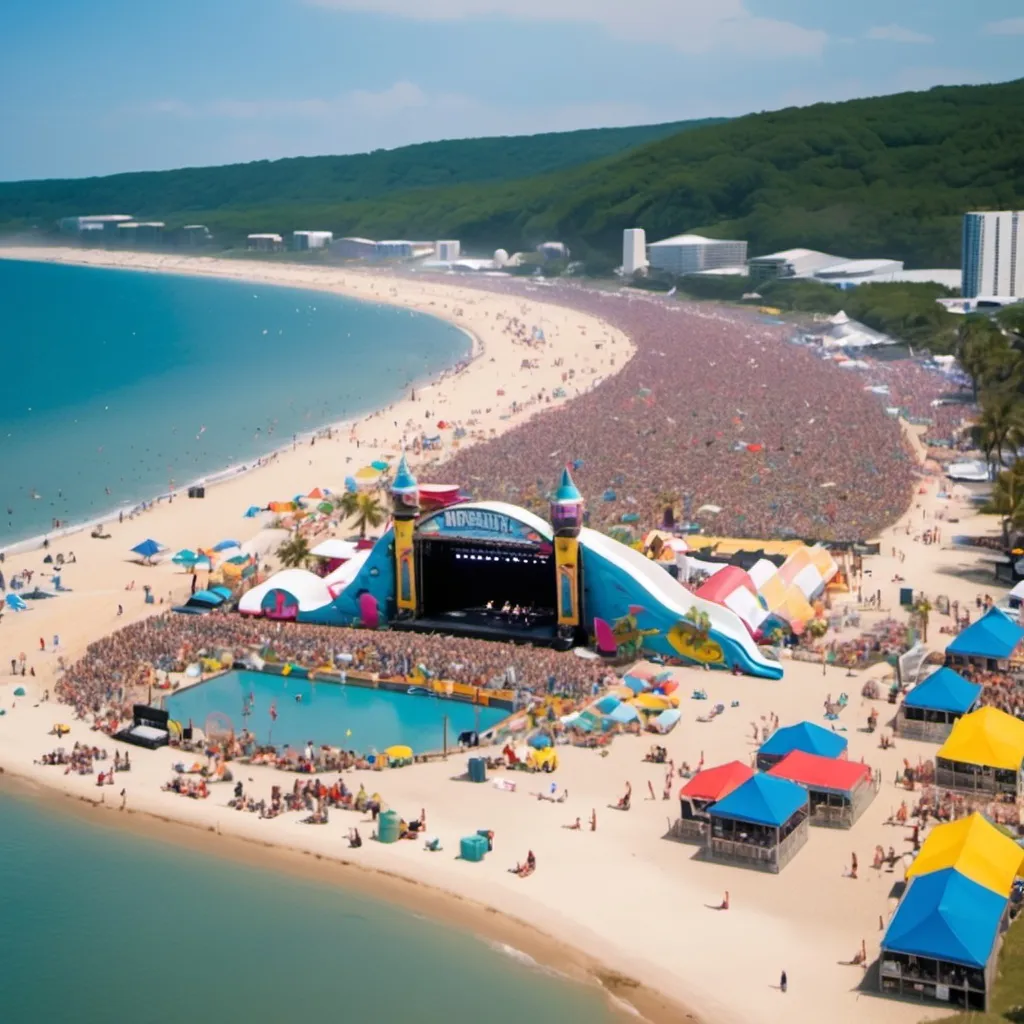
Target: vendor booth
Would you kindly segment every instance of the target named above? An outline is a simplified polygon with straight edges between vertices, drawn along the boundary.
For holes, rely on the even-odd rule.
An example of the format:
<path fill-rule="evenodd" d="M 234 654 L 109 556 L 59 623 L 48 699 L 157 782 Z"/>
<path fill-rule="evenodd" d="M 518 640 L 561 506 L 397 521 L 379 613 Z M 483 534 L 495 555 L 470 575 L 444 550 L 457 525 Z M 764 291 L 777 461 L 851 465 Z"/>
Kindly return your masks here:
<path fill-rule="evenodd" d="M 705 841 L 709 820 L 708 809 L 710 805 L 723 799 L 753 776 L 755 771 L 738 760 L 697 772 L 680 790 L 680 818 L 672 829 L 672 836 L 683 841 Z"/>
<path fill-rule="evenodd" d="M 775 778 L 786 779 L 805 788 L 809 795 L 810 824 L 828 827 L 851 828 L 874 798 L 876 791 L 870 767 L 863 763 L 809 754 L 799 750 L 794 750 L 769 770 L 768 774 Z"/>
<path fill-rule="evenodd" d="M 907 694 L 897 713 L 895 732 L 902 737 L 941 743 L 948 737 L 956 721 L 976 707 L 982 691 L 981 685 L 969 682 L 951 668 L 943 667 L 930 675 Z"/>
<path fill-rule="evenodd" d="M 708 809 L 710 824 L 705 854 L 709 860 L 778 873 L 807 841 L 809 808 L 807 791 L 796 783 L 762 774 L 756 774 Z"/>
<path fill-rule="evenodd" d="M 941 788 L 959 790 L 986 797 L 1007 797 L 1016 800 L 1021 796 L 1021 768 L 1024 761 L 1024 722 L 996 708 L 987 706 L 965 715 L 955 723 L 948 738 L 936 755 L 936 785 Z"/>
<path fill-rule="evenodd" d="M 1008 899 L 1024 861 L 1024 850 L 1012 839 L 978 813 L 969 816 L 936 826 L 924 841 L 916 858 L 906 873 L 908 879 L 949 868 L 953 868 L 966 878 Z"/>
<path fill-rule="evenodd" d="M 1004 671 L 1009 669 L 1011 661 L 1016 661 L 1018 649 L 1024 639 L 1024 629 L 997 607 L 993 607 L 983 616 L 960 633 L 946 648 L 947 664 L 954 666 L 963 665 L 973 665 L 991 671 Z"/>
<path fill-rule="evenodd" d="M 999 939 L 1006 925 L 1008 902 L 1005 897 L 968 878 L 952 867 L 913 878 L 882 938 L 879 968 L 880 992 L 906 998 L 932 1001 L 974 1012 L 986 1012 L 995 977 Z"/>
<path fill-rule="evenodd" d="M 757 755 L 757 767 L 764 772 L 776 764 L 793 751 L 797 750 L 827 758 L 846 758 L 848 742 L 843 736 L 810 722 L 803 722 L 798 724 L 777 729 L 759 749 Z"/>

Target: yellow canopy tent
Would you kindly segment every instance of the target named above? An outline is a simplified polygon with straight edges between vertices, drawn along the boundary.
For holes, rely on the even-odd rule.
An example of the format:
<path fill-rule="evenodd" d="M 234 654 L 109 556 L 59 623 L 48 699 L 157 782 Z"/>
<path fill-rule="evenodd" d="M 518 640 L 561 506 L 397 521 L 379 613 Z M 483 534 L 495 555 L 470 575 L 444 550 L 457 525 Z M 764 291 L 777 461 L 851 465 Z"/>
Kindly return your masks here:
<path fill-rule="evenodd" d="M 994 707 L 987 706 L 964 716 L 957 721 L 946 741 L 936 754 L 938 758 L 973 765 L 1019 772 L 1024 761 L 1024 722 Z"/>
<path fill-rule="evenodd" d="M 646 711 L 663 711 L 679 705 L 679 698 L 674 695 L 665 695 L 653 693 L 641 693 L 631 702 L 634 706 Z"/>
<path fill-rule="evenodd" d="M 362 483 L 371 483 L 377 481 L 381 475 L 381 471 L 376 469 L 371 466 L 366 466 L 355 472 L 354 477 L 357 482 Z"/>
<path fill-rule="evenodd" d="M 937 826 L 923 843 L 918 855 L 906 873 L 909 878 L 952 867 L 971 880 L 1007 898 L 1024 860 L 1024 850 L 978 813 L 973 813 L 968 817 Z"/>

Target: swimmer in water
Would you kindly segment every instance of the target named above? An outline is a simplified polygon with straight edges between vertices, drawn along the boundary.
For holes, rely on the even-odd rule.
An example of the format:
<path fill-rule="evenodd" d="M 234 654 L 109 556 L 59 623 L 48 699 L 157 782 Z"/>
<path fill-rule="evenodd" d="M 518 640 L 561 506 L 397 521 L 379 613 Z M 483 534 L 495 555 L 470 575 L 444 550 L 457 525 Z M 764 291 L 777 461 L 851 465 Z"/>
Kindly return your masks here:
<path fill-rule="evenodd" d="M 302 701 L 302 695 L 300 694 L 296 694 L 294 699 L 296 703 L 301 703 Z"/>

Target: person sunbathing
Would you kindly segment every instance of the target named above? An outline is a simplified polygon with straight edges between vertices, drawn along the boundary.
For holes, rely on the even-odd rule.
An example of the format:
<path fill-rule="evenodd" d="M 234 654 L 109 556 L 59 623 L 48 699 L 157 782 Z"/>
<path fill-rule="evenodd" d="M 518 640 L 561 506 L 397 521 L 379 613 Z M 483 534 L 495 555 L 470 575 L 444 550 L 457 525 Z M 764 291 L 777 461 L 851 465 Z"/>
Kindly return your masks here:
<path fill-rule="evenodd" d="M 581 820 L 578 816 L 572 824 L 561 826 L 565 829 L 570 830 L 580 831 L 582 829 Z"/>
<path fill-rule="evenodd" d="M 631 785 L 627 780 L 625 794 L 620 798 L 616 805 L 616 809 L 627 811 L 630 809 L 631 803 Z"/>
<path fill-rule="evenodd" d="M 510 869 L 510 873 L 514 873 L 519 877 L 527 877 L 535 871 L 536 865 L 536 859 L 532 849 L 528 853 L 525 863 L 517 864 L 514 869 Z"/>

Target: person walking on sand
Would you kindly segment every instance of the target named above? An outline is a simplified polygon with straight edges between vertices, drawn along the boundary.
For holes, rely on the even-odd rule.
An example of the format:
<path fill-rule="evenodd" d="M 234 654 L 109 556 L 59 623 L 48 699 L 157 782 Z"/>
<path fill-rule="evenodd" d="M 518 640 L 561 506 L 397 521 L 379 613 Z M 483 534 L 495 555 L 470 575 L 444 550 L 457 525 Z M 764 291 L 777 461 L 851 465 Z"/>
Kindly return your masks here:
<path fill-rule="evenodd" d="M 786 971 L 782 970 L 780 977 L 779 987 L 781 992 L 784 994 L 787 992 L 788 986 L 788 980 Z"/>
<path fill-rule="evenodd" d="M 592 808 L 592 812 L 590 818 L 590 832 L 596 832 L 597 824 L 596 808 Z"/>

